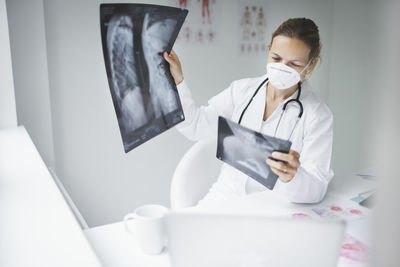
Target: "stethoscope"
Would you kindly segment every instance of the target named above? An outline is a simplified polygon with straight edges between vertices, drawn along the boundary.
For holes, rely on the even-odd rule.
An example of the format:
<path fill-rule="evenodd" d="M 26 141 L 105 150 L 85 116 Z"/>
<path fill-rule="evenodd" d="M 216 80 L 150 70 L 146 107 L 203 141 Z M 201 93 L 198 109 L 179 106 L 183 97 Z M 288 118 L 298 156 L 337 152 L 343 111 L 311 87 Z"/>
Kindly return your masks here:
<path fill-rule="evenodd" d="M 303 114 L 303 106 L 300 100 L 299 100 L 301 93 L 301 82 L 299 82 L 298 85 L 298 93 L 296 98 L 295 99 L 291 99 L 284 104 L 282 110 L 281 114 L 276 127 L 275 130 L 274 137 L 275 137 L 280 124 L 282 118 L 285 112 L 288 105 L 288 104 L 293 103 L 297 103 L 300 109 L 299 112 L 296 122 L 292 130 L 288 139 L 289 141 L 299 121 Z M 268 78 L 266 78 L 259 86 L 242 112 L 239 119 L 238 123 L 240 124 L 242 120 L 244 114 L 247 109 L 260 89 L 268 80 Z"/>

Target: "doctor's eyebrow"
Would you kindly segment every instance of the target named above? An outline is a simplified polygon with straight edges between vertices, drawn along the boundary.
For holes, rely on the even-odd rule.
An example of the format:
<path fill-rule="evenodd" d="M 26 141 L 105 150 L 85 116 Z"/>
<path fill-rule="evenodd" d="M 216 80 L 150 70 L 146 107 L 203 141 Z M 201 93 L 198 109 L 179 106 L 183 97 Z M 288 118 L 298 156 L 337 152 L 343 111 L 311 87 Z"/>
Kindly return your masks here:
<path fill-rule="evenodd" d="M 297 65 L 305 65 L 301 60 L 295 59 L 290 60 L 288 61 L 290 62 Z M 282 59 L 282 57 L 278 54 L 274 52 L 271 52 L 271 55 L 273 59 Z"/>

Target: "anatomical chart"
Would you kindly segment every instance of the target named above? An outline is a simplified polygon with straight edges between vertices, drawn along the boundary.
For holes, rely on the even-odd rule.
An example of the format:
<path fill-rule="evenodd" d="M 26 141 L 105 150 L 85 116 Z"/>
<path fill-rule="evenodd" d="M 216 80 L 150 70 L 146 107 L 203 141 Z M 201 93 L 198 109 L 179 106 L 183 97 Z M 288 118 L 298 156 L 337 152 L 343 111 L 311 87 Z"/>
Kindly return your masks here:
<path fill-rule="evenodd" d="M 177 7 L 189 10 L 190 14 L 186 19 L 178 36 L 177 42 L 188 44 L 212 44 L 216 42 L 218 30 L 220 23 L 220 19 L 222 12 L 221 8 L 222 0 L 169 0 L 169 3 Z"/>
<path fill-rule="evenodd" d="M 110 90 L 123 142 L 125 153 L 184 120 L 184 116 L 176 86 L 169 70 L 169 66 L 163 57 L 163 51 L 170 52 L 187 14 L 187 10 L 172 7 L 140 4 L 100 4 L 100 18 L 103 52 Z"/>
<path fill-rule="evenodd" d="M 267 35 L 266 4 L 261 2 L 239 1 L 238 4 L 239 14 L 238 18 L 239 20 L 238 31 L 239 43 L 238 41 L 240 54 L 265 54 L 267 47 Z"/>

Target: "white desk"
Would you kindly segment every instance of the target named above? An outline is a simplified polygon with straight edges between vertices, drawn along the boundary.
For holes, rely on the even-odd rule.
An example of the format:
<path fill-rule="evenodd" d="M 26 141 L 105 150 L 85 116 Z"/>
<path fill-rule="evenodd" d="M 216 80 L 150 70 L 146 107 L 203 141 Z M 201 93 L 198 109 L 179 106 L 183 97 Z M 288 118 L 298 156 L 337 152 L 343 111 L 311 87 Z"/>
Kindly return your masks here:
<path fill-rule="evenodd" d="M 133 234 L 127 233 L 122 222 L 117 222 L 119 223 L 110 224 L 89 229 L 84 231 L 86 236 L 92 245 L 102 263 L 106 267 L 131 267 L 135 266 L 146 267 L 170 267 L 168 253 L 166 248 L 161 254 L 153 256 L 144 254 L 138 246 Z"/>
<path fill-rule="evenodd" d="M 134 235 L 126 232 L 122 222 L 96 227 L 91 229 L 85 230 L 85 234 L 97 253 L 104 266 L 114 267 L 133 266 L 145 266 L 170 267 L 167 248 L 161 255 L 151 256 L 142 253 L 135 240 Z M 270 194 L 258 194 L 253 194 L 241 199 L 234 199 L 228 202 L 215 203 L 212 208 L 206 207 L 207 211 L 231 213 L 241 213 L 252 214 L 256 213 L 271 214 L 279 214 L 286 215 L 295 212 L 309 213 L 310 209 L 316 205 L 293 204 L 282 198 L 274 197 Z M 354 220 L 348 223 L 346 232 L 368 245 L 371 245 L 370 236 L 370 218 L 364 219 Z M 339 192 L 339 199 L 342 205 L 352 205 L 357 208 L 359 205 L 347 199 L 347 195 L 356 195 L 344 190 L 346 194 Z M 351 261 L 345 258 L 340 257 L 338 266 L 368 266 L 365 264 L 359 263 Z M 330 192 L 323 202 L 318 206 L 338 201 L 338 195 L 334 192 Z M 372 185 L 368 183 L 359 186 L 364 190 Z M 340 194 L 346 195 L 346 198 L 340 200 Z M 359 208 L 364 212 L 368 213 L 369 209 Z M 189 208 L 188 212 L 195 211 Z M 360 178 L 353 177 L 355 180 Z M 359 180 L 360 184 L 364 181 Z M 357 189 L 356 185 L 353 189 Z"/>
<path fill-rule="evenodd" d="M 37 266 L 44 267 L 76 266 L 95 267 L 102 266 L 91 247 L 69 207 L 63 197 L 26 131 L 23 127 L 0 130 L 0 266 L 9 267 L 22 267 L 26 266 L 33 267 Z"/>

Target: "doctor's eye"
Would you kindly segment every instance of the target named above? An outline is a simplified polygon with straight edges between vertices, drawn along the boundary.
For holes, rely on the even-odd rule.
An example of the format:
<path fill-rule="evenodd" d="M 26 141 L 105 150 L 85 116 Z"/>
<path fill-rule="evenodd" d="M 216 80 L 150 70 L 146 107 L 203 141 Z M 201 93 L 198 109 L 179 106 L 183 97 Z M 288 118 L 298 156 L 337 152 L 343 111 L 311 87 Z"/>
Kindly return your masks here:
<path fill-rule="evenodd" d="M 280 61 L 281 59 L 277 57 L 273 57 L 271 58 L 275 61 Z"/>

